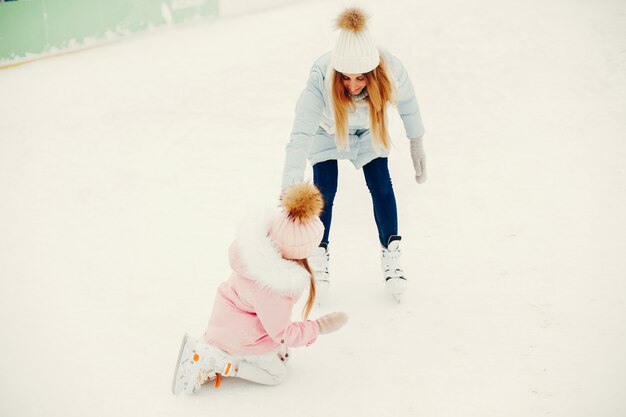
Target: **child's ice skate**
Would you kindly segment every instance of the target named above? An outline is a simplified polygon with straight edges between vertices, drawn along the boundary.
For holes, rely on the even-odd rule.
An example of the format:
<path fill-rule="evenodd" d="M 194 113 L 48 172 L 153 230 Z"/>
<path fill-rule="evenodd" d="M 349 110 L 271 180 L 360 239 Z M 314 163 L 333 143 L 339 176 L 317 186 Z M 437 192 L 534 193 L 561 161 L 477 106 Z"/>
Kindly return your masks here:
<path fill-rule="evenodd" d="M 399 261 L 400 254 L 401 254 L 399 246 L 401 238 L 400 236 L 393 235 L 389 238 L 387 248 L 382 247 L 381 257 L 381 261 L 383 276 L 387 290 L 398 303 L 400 302 L 400 297 L 406 289 L 407 281 Z"/>
<path fill-rule="evenodd" d="M 230 357 L 220 350 L 210 345 L 198 341 L 197 339 L 185 334 L 182 341 L 172 383 L 172 392 L 177 395 L 183 392 L 190 395 L 198 391 L 203 383 L 210 379 L 217 378 L 216 386 L 219 386 L 221 376 L 236 376 L 236 365 Z"/>
<path fill-rule="evenodd" d="M 319 247 L 315 249 L 309 258 L 308 257 L 309 264 L 315 276 L 316 290 L 316 302 L 319 306 L 327 299 L 330 285 L 329 276 L 329 262 L 328 243 L 321 243 Z"/>

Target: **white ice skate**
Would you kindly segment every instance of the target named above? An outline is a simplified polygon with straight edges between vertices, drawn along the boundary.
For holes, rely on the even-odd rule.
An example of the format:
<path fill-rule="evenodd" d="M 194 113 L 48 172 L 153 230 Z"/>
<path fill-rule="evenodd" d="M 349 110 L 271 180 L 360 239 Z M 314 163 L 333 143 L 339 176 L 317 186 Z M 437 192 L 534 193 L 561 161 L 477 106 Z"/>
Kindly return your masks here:
<path fill-rule="evenodd" d="M 407 281 L 399 261 L 399 259 L 401 252 L 399 246 L 401 238 L 400 236 L 392 235 L 389 239 L 387 248 L 382 247 L 381 258 L 381 263 L 386 289 L 392 296 L 396 302 L 400 303 L 400 297 L 406 289 Z"/>
<path fill-rule="evenodd" d="M 203 383 L 209 379 L 218 378 L 218 384 L 220 376 L 235 376 L 236 372 L 236 367 L 232 359 L 223 352 L 213 346 L 198 341 L 197 339 L 185 334 L 182 341 L 172 383 L 172 392 L 178 396 L 181 392 L 190 395 L 198 391 Z"/>
<path fill-rule="evenodd" d="M 321 243 L 319 247 L 315 249 L 309 258 L 308 257 L 309 264 L 315 276 L 316 290 L 316 302 L 319 306 L 327 299 L 330 285 L 329 276 L 329 258 L 328 247 L 326 243 Z"/>

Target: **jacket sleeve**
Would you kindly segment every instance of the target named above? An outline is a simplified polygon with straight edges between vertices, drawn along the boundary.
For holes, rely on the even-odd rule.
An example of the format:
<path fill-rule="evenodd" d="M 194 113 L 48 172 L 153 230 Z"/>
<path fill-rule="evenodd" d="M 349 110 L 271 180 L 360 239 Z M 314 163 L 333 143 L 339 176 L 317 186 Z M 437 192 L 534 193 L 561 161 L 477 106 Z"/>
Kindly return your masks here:
<path fill-rule="evenodd" d="M 294 122 L 289 142 L 286 146 L 286 152 L 282 180 L 282 189 L 295 183 L 299 183 L 303 181 L 306 164 L 309 150 L 313 141 L 313 138 L 319 126 L 321 117 L 324 107 L 324 98 L 323 94 L 324 84 L 324 77 L 319 67 L 314 66 L 311 71 L 306 87 L 302 92 L 297 102 Z"/>
<path fill-rule="evenodd" d="M 422 137 L 425 132 L 419 108 L 412 83 L 404 66 L 400 60 L 388 52 L 385 57 L 389 61 L 388 65 L 391 69 L 397 81 L 397 108 L 403 122 L 407 137 L 412 139 Z"/>
<path fill-rule="evenodd" d="M 291 322 L 291 317 L 294 301 L 291 297 L 285 296 L 280 297 L 264 297 L 255 301 L 255 308 L 257 315 L 269 337 L 278 343 L 284 340 L 287 347 L 295 347 L 308 346 L 315 342 L 319 333 L 319 325 L 317 321 L 311 320 L 295 322 Z"/>

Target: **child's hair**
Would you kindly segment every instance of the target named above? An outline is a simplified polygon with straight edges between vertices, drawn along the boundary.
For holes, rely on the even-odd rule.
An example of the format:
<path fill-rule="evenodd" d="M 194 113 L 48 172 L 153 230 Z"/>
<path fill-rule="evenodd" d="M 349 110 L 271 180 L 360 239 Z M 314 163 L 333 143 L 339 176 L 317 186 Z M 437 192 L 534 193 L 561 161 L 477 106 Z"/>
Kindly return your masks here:
<path fill-rule="evenodd" d="M 307 301 L 303 309 L 303 318 L 306 320 L 313 306 L 316 294 L 316 287 L 315 283 L 314 274 L 309 264 L 307 258 L 303 259 L 295 260 L 295 261 L 308 271 L 310 276 L 310 289 Z"/>
<path fill-rule="evenodd" d="M 364 74 L 367 82 L 366 87 L 368 94 L 369 113 L 373 142 L 378 147 L 388 149 L 390 145 L 390 140 L 387 130 L 385 112 L 387 102 L 395 102 L 394 91 L 388 73 L 386 65 L 381 56 L 379 65 L 371 71 Z M 343 85 L 342 80 L 342 75 L 339 71 L 334 71 L 334 78 L 332 84 L 332 93 L 336 130 L 337 144 L 339 149 L 344 149 L 347 147 L 348 132 L 348 115 L 349 111 L 354 111 L 355 105 L 349 93 Z"/>

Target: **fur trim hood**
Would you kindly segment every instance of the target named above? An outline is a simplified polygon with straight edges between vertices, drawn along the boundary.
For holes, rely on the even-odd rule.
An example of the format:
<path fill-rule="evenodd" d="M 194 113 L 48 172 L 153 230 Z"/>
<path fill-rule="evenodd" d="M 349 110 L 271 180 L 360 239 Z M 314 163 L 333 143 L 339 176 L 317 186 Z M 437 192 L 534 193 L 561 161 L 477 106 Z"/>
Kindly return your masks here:
<path fill-rule="evenodd" d="M 243 221 L 239 229 L 238 235 L 231 249 L 231 266 L 233 270 L 244 277 L 257 282 L 262 287 L 282 295 L 298 296 L 308 287 L 310 279 L 308 271 L 292 260 L 284 259 L 275 243 L 268 235 L 272 222 L 278 214 L 278 210 L 267 210 L 266 214 L 259 216 L 258 214 L 250 216 Z"/>

